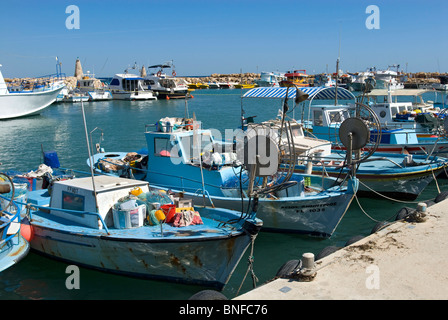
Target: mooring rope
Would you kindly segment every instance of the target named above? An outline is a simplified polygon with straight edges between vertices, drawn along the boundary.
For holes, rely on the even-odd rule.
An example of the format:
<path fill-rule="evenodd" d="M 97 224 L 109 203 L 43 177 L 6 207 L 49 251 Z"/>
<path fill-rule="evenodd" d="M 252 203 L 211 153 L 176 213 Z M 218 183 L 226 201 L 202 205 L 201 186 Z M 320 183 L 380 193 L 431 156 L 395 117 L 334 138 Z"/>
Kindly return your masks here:
<path fill-rule="evenodd" d="M 251 272 L 251 274 L 253 282 L 253 288 L 256 288 L 256 284 L 259 280 L 256 276 L 253 269 L 254 256 L 253 255 L 254 248 L 255 236 L 251 235 L 251 251 L 248 260 L 248 268 L 244 277 L 240 285 L 236 294 L 237 297 L 243 284 L 249 272 Z"/>
<path fill-rule="evenodd" d="M 374 190 L 365 184 L 360 180 L 359 181 L 360 185 L 361 184 L 368 189 L 378 195 L 385 198 L 386 199 L 397 202 L 402 203 L 418 203 L 433 200 L 433 199 L 424 200 L 416 201 L 407 201 L 391 198 Z"/>

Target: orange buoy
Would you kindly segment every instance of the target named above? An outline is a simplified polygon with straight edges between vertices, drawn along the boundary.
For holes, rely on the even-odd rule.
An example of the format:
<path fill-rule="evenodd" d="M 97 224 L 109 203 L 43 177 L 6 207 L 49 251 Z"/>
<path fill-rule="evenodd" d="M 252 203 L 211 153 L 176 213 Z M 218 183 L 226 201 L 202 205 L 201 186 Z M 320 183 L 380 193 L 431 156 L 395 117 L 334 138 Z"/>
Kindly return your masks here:
<path fill-rule="evenodd" d="M 23 237 L 24 238 L 29 242 L 33 240 L 34 236 L 34 229 L 32 225 L 30 223 L 28 219 L 29 218 L 24 218 L 21 223 L 20 232 Z"/>

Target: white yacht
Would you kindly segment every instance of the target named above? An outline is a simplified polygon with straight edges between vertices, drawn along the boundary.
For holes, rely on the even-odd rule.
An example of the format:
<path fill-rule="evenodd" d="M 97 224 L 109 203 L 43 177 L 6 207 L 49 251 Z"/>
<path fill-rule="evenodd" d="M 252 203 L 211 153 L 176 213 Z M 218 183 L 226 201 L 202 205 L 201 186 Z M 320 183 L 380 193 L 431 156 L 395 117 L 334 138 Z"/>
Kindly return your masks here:
<path fill-rule="evenodd" d="M 153 91 L 144 83 L 145 79 L 139 76 L 133 74 L 126 73 L 122 74 L 116 74 L 111 81 L 109 85 L 110 90 L 114 99 L 119 100 L 156 100 L 157 98 Z"/>
<path fill-rule="evenodd" d="M 0 120 L 15 118 L 39 114 L 40 113 L 54 102 L 59 93 L 65 88 L 64 82 L 58 77 L 56 75 L 23 81 L 19 84 L 10 84 L 15 89 L 10 92 L 1 72 L 0 70 Z"/>
<path fill-rule="evenodd" d="M 174 68 L 170 76 L 165 73 L 163 69 L 175 67 L 171 62 L 163 64 L 149 66 L 148 69 L 157 69 L 157 71 L 150 74 L 144 78 L 144 85 L 149 88 L 157 94 L 158 99 L 168 99 L 183 98 L 187 98 L 191 97 L 188 90 L 188 83 L 184 79 L 180 78 L 176 78 L 176 73 Z"/>

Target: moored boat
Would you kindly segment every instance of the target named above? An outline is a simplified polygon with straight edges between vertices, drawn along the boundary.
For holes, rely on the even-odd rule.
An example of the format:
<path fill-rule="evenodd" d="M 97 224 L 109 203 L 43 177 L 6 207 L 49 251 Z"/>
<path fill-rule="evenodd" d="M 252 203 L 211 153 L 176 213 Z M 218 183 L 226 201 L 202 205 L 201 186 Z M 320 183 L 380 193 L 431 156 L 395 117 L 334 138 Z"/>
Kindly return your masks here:
<path fill-rule="evenodd" d="M 144 88 L 144 78 L 138 76 L 133 74 L 126 73 L 122 74 L 116 74 L 111 81 L 109 85 L 109 88 L 112 93 L 113 99 L 118 100 L 157 100 L 157 98 L 151 90 L 147 88 Z"/>
<path fill-rule="evenodd" d="M 174 70 L 174 66 L 171 60 L 170 62 L 163 64 L 149 66 L 148 69 L 157 69 L 157 70 L 144 77 L 144 84 L 154 92 L 156 93 L 158 99 L 164 99 L 191 98 L 192 96 L 189 92 L 189 87 L 187 83 L 184 79 L 180 78 L 176 78 L 176 71 Z M 173 68 L 171 76 L 167 75 L 163 70 L 167 68 Z"/>
<path fill-rule="evenodd" d="M 250 171 L 246 170 L 237 160 L 239 156 L 233 150 L 231 146 L 222 145 L 220 141 L 215 140 L 210 130 L 193 128 L 196 124 L 182 118 L 165 118 L 160 120 L 154 130 L 145 131 L 148 153 L 130 154 L 123 152 L 108 152 L 95 154 L 93 162 L 97 171 L 123 176 L 131 176 L 137 179 L 145 179 L 152 185 L 183 193 L 185 198 L 190 198 L 197 203 L 204 202 L 218 207 L 246 212 L 255 203 L 251 191 L 260 190 L 257 200 L 257 217 L 263 220 L 263 231 L 315 234 L 323 236 L 331 236 L 347 210 L 357 189 L 358 180 L 354 177 L 349 177 L 345 185 L 338 184 L 334 178 L 297 174 L 290 174 L 286 181 L 287 173 L 275 167 L 276 174 L 266 179 L 266 183 L 251 184 Z M 195 148 L 201 148 L 202 157 L 195 156 Z M 195 139 L 201 142 L 196 145 Z"/>
<path fill-rule="evenodd" d="M 0 173 L 0 272 L 1 272 L 21 261 L 28 254 L 30 247 L 28 241 L 22 236 L 20 227 L 21 223 L 21 208 L 14 201 L 18 197 L 12 180 L 7 174 Z"/>
<path fill-rule="evenodd" d="M 358 194 L 362 196 L 387 196 L 405 200 L 409 199 L 414 200 L 436 176 L 442 172 L 447 164 L 448 159 L 434 156 L 403 154 L 408 149 L 400 149 L 402 154 L 390 153 L 395 148 L 409 148 L 413 145 L 404 144 L 411 141 L 416 143 L 415 148 L 422 148 L 423 144 L 418 144 L 416 135 L 408 132 L 408 141 L 400 130 L 391 132 L 377 141 L 378 132 L 372 131 L 370 141 L 379 143 L 370 157 L 357 165 L 356 176 L 360 182 Z M 306 172 L 338 178 L 340 174 L 344 174 L 351 170 L 346 164 L 346 152 L 339 149 L 344 148 L 340 141 L 339 129 L 345 120 L 351 118 L 348 107 L 341 105 L 310 105 L 308 113 L 310 118 L 302 123 L 292 120 L 294 127 L 293 142 L 300 146 L 296 148 L 297 157 L 295 167 L 295 172 Z M 285 98 L 287 91 L 281 88 L 276 89 L 261 88 L 246 92 L 245 97 Z M 336 88 L 321 88 L 314 91 L 307 89 L 301 89 L 306 93 L 310 93 L 310 99 L 334 99 L 336 92 Z M 350 100 L 355 98 L 348 90 L 338 88 L 339 98 Z M 314 139 L 306 142 L 303 127 L 312 132 Z M 257 125 L 263 125 L 273 128 L 274 120 Z M 364 148 L 364 152 L 369 152 L 369 144 Z M 315 146 L 311 149 L 302 146 L 313 146 L 313 141 Z M 332 148 L 328 148 L 328 144 L 333 144 Z M 394 142 L 402 142 L 400 146 Z M 385 143 L 388 138 L 389 144 Z M 295 94 L 289 97 L 294 98 Z M 427 151 L 432 152 L 432 148 Z"/>
<path fill-rule="evenodd" d="M 65 85 L 58 75 L 53 75 L 29 80 L 22 82 L 18 85 L 12 84 L 9 85 L 14 86 L 14 90 L 10 92 L 0 70 L 0 120 L 16 118 L 39 114 L 42 112 L 54 102 L 59 94 L 65 87 Z"/>
<path fill-rule="evenodd" d="M 147 182 L 108 176 L 97 176 L 56 181 L 52 184 L 51 195 L 47 189 L 40 189 L 28 192 L 27 203 L 33 204 L 28 216 L 32 232 L 29 240 L 32 248 L 40 253 L 56 259 L 103 271 L 130 276 L 214 287 L 220 289 L 226 284 L 246 249 L 253 243 L 262 223 L 250 213 L 243 216 L 238 212 L 227 210 L 193 206 L 190 201 L 185 201 L 178 195 L 150 187 Z"/>

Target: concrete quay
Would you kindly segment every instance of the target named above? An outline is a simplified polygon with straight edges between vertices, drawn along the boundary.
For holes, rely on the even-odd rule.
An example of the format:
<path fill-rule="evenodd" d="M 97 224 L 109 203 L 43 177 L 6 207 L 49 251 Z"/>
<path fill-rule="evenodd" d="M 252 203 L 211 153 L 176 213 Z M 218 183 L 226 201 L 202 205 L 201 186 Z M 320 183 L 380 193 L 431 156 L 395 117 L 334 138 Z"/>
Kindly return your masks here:
<path fill-rule="evenodd" d="M 448 299 L 448 199 L 427 208 L 424 222 L 414 222 L 398 221 L 375 233 L 316 262 L 316 274 L 313 280 L 308 282 L 302 280 L 278 278 L 242 295 L 238 296 L 233 300 L 392 300 L 443 300 Z"/>

